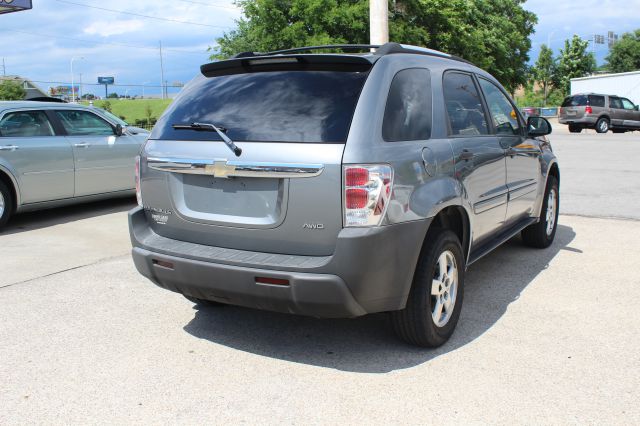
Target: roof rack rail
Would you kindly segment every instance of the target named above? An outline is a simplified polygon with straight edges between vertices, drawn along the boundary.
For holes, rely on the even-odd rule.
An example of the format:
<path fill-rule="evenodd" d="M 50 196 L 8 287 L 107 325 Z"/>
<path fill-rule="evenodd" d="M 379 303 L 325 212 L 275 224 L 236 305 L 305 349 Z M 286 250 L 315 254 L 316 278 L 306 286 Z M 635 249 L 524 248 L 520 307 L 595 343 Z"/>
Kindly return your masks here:
<path fill-rule="evenodd" d="M 462 58 L 439 51 L 422 47 L 409 45 L 405 45 L 393 42 L 389 42 L 382 45 L 354 44 L 342 44 L 330 45 L 310 46 L 266 52 L 242 52 L 235 55 L 231 58 L 243 58 L 261 56 L 266 56 L 304 52 L 307 51 L 332 49 L 353 50 L 377 49 L 372 53 L 379 56 L 400 53 L 425 55 L 446 58 L 462 62 L 473 65 L 472 63 Z"/>

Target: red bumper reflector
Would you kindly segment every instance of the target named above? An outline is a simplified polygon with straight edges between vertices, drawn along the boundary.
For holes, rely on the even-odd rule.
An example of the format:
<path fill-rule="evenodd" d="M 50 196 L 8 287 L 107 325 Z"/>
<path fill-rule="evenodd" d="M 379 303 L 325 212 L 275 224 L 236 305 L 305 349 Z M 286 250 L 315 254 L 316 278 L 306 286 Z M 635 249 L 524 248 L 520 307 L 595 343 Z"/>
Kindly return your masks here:
<path fill-rule="evenodd" d="M 255 280 L 256 283 L 263 284 L 277 285 L 284 286 L 289 286 L 289 280 L 283 279 L 272 278 L 264 277 L 256 277 Z"/>

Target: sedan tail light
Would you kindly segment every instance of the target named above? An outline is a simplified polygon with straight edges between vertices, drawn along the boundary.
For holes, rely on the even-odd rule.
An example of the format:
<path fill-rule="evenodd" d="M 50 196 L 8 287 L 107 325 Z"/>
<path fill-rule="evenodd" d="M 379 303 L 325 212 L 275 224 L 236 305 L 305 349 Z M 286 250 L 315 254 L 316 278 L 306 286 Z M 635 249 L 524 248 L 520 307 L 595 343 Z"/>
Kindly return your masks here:
<path fill-rule="evenodd" d="M 141 207 L 143 206 L 142 195 L 141 196 L 140 174 L 140 168 L 141 158 L 140 156 L 136 156 L 135 161 L 135 183 L 136 197 L 138 205 Z"/>
<path fill-rule="evenodd" d="M 344 223 L 345 227 L 379 226 L 382 221 L 392 192 L 393 178 L 393 170 L 390 165 L 380 164 L 376 165 L 345 165 L 343 170 L 344 194 Z"/>

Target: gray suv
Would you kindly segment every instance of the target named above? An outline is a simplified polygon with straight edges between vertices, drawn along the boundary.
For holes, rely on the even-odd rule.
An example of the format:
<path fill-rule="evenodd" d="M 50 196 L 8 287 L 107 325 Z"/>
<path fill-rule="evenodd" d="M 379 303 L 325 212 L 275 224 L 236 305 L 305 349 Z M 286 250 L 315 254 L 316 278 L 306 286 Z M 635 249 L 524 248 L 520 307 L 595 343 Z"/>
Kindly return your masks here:
<path fill-rule="evenodd" d="M 547 120 L 533 116 L 525 122 L 502 86 L 491 75 L 465 61 L 442 52 L 390 43 L 380 46 L 343 46 L 376 51 L 362 54 L 317 54 L 314 47 L 260 54 L 248 52 L 223 61 L 202 65 L 200 74 L 189 83 L 157 123 L 138 161 L 138 206 L 129 215 L 134 262 L 139 272 L 156 284 L 202 304 L 226 304 L 319 317 L 355 317 L 378 312 L 390 312 L 397 335 L 415 345 L 431 347 L 443 344 L 452 334 L 462 309 L 465 268 L 520 232 L 525 244 L 543 249 L 553 242 L 557 224 L 559 167 L 545 135 L 552 131 Z"/>
<path fill-rule="evenodd" d="M 638 106 L 626 98 L 617 96 L 589 93 L 587 94 L 577 94 L 565 98 L 559 111 L 559 123 L 568 125 L 570 133 L 579 133 L 586 128 L 594 129 L 599 133 L 607 133 L 610 129 L 614 133 L 623 133 L 627 131 L 640 130 L 640 112 Z"/>

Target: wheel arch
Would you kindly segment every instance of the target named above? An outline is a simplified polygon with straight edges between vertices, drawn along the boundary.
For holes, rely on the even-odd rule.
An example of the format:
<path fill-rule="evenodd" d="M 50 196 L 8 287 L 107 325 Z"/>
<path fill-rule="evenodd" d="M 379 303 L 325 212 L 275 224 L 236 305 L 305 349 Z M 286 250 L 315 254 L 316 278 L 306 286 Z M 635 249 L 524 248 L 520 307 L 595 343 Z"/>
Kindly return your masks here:
<path fill-rule="evenodd" d="M 19 188 L 17 181 L 14 176 L 7 168 L 0 164 L 0 179 L 8 188 L 11 194 L 12 198 L 14 214 L 21 202 Z"/>
<path fill-rule="evenodd" d="M 462 246 L 463 255 L 465 256 L 465 264 L 468 259 L 469 254 L 471 235 L 471 225 L 468 213 L 461 205 L 451 205 L 440 210 L 434 217 L 425 236 L 423 245 L 427 242 L 434 229 L 451 229 L 458 237 Z"/>

